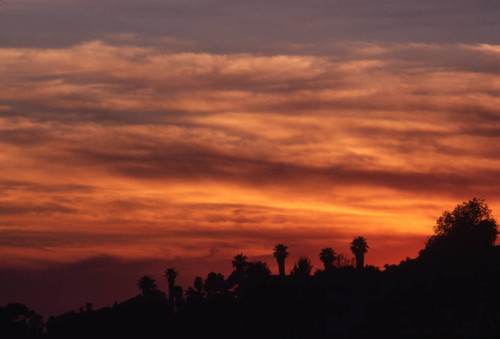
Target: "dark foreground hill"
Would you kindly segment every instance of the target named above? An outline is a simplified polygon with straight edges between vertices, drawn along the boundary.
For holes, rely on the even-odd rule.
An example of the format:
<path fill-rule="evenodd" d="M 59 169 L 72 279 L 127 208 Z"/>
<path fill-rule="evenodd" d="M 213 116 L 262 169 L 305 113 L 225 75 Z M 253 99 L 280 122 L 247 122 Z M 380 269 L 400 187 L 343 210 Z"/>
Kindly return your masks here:
<path fill-rule="evenodd" d="M 2 338 L 109 338 L 127 336 L 138 338 L 256 338 L 364 338 L 368 337 L 395 338 L 500 338 L 500 247 L 496 246 L 483 252 L 457 258 L 428 262 L 420 259 L 408 260 L 396 266 L 389 266 L 382 272 L 370 267 L 357 270 L 351 267 L 318 272 L 313 276 L 264 276 L 252 281 L 242 281 L 231 289 L 208 293 L 195 291 L 174 303 L 167 299 L 164 293 L 156 290 L 112 306 L 94 310 L 89 305 L 78 312 L 71 312 L 49 318 L 45 323 L 33 312 L 19 305 L 10 305 L 0 309 Z"/>

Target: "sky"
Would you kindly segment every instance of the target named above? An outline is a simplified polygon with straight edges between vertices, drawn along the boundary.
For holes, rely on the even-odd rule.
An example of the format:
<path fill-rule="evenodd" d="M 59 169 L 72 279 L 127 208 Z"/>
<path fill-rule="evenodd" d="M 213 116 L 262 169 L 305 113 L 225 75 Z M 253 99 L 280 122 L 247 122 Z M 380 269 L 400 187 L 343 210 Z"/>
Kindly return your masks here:
<path fill-rule="evenodd" d="M 475 197 L 483 198 L 496 215 L 500 209 L 500 35 L 500 4 L 495 0 L 456 1 L 348 0 L 272 1 L 186 0 L 1 0 L 0 5 L 0 266 L 0 304 L 19 300 L 45 315 L 77 309 L 88 301 L 102 307 L 138 294 L 136 282 L 143 274 L 151 274 L 165 291 L 167 284 L 162 275 L 167 266 L 179 270 L 178 282 L 187 288 L 197 276 L 213 271 L 230 274 L 232 257 L 242 252 L 251 260 L 265 260 L 274 274 L 278 269 L 271 252 L 276 243 L 285 243 L 289 248 L 288 272 L 299 256 L 309 255 L 315 268 L 322 268 L 317 254 L 326 246 L 350 256 L 349 244 L 354 236 L 365 236 L 370 247 L 364 262 L 380 267 L 418 255 L 441 213 Z"/>

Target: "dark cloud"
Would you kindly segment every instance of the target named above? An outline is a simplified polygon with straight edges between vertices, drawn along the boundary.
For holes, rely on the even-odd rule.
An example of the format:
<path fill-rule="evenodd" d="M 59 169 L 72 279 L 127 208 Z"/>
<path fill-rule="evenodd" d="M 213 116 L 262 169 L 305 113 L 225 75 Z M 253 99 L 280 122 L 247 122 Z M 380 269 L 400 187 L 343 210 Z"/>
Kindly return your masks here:
<path fill-rule="evenodd" d="M 121 175 L 142 180 L 179 180 L 192 181 L 211 180 L 223 182 L 229 182 L 263 188 L 267 186 L 288 187 L 292 183 L 294 188 L 301 187 L 314 190 L 330 189 L 337 186 L 385 187 L 400 191 L 445 193 L 467 192 L 482 184 L 495 186 L 500 184 L 497 179 L 496 170 L 454 171 L 454 172 L 436 170 L 428 171 L 417 168 L 392 169 L 376 168 L 359 168 L 348 165 L 323 166 L 313 165 L 309 166 L 271 160 L 260 157 L 258 158 L 220 152 L 198 145 L 177 143 L 173 144 L 166 144 L 162 147 L 145 147 L 137 146 L 132 143 L 122 152 L 116 149 L 108 152 L 79 148 L 71 150 L 73 157 L 84 165 L 101 166 L 112 170 Z M 439 152 L 461 156 L 458 146 L 454 149 L 445 147 L 436 146 Z M 394 147 L 400 152 L 414 150 L 418 143 Z M 386 135 L 392 131 L 385 131 Z"/>
<path fill-rule="evenodd" d="M 63 230 L 53 231 L 10 229 L 0 230 L 0 246 L 9 247 L 39 249 L 53 248 L 58 247 L 85 248 L 93 246 L 104 246 L 133 244 L 138 241 L 144 241 L 158 236 L 158 233 L 137 233 L 133 234 L 125 233 L 121 230 L 107 233 L 97 233 L 91 232 Z"/>
<path fill-rule="evenodd" d="M 88 193 L 95 192 L 96 189 L 97 188 L 89 185 L 65 184 L 45 184 L 38 182 L 29 181 L 11 180 L 0 180 L 0 186 L 2 191 L 26 191 L 38 193 L 64 193 L 68 192 L 81 193 Z M 34 140 L 37 141 L 36 137 Z"/>
<path fill-rule="evenodd" d="M 18 203 L 13 203 L 2 201 L 0 201 L 0 215 L 15 215 L 38 214 L 44 214 L 63 213 L 68 214 L 73 213 L 76 211 L 69 207 L 62 205 L 51 203 L 44 204 L 40 204 L 24 203 L 26 204 Z"/>
<path fill-rule="evenodd" d="M 496 126 L 464 126 L 463 130 L 462 130 L 464 134 L 472 135 L 474 136 L 478 136 L 495 139 L 500 137 L 500 127 Z M 499 118 L 497 117 L 494 119 L 496 120 Z M 490 155 L 493 156 L 493 154 Z"/>
<path fill-rule="evenodd" d="M 375 2 L 366 0 L 348 1 L 344 0 L 328 1 L 263 1 L 241 2 L 213 0 L 207 1 L 168 1 L 148 0 L 139 2 L 133 1 L 45 1 L 42 6 L 38 1 L 2 1 L 0 13 L 3 27 L 1 37 L 2 45 L 13 45 L 62 46 L 95 39 L 113 33 L 134 33 L 147 37 L 173 36 L 179 39 L 190 40 L 212 52 L 260 51 L 278 42 L 303 43 L 317 43 L 326 40 L 442 42 L 477 42 L 498 43 L 498 18 L 500 7 L 495 1 L 486 0 L 458 2 L 453 0 L 434 2 L 410 2 L 403 0 L 388 0 Z"/>
<path fill-rule="evenodd" d="M 37 128 L 25 128 L 27 129 L 2 130 L 0 136 L 0 143 L 5 143 L 17 145 L 25 147 L 35 146 L 48 142 L 53 139 L 47 131 L 43 131 Z"/>
<path fill-rule="evenodd" d="M 300 214 L 323 214 L 318 212 L 297 210 L 294 218 L 288 210 L 263 206 L 241 205 L 236 209 L 230 204 L 189 204 L 182 206 L 173 204 L 164 206 L 169 209 L 180 208 L 180 215 L 167 216 L 155 222 L 149 222 L 141 220 L 123 220 L 120 224 L 119 219 L 86 225 L 80 220 L 62 229 L 24 229 L 18 228 L 0 230 L 0 246 L 7 248 L 25 248 L 52 251 L 56 249 L 100 247 L 133 247 L 139 243 L 149 247 L 151 243 L 162 243 L 166 249 L 171 248 L 173 253 L 184 253 L 202 248 L 201 244 L 208 244 L 214 251 L 221 248 L 232 249 L 241 248 L 243 243 L 245 247 L 259 246 L 263 243 L 271 243 L 277 239 L 285 239 L 298 242 L 306 238 L 311 242 L 329 238 L 333 238 L 348 231 L 339 226 L 335 229 L 316 229 L 306 220 L 300 221 L 305 223 L 302 228 L 289 232 L 288 227 L 303 218 Z M 343 217 L 340 212 L 333 217 L 337 219 Z M 279 226 L 271 229 L 269 225 Z M 89 228 L 93 225 L 99 228 Z"/>

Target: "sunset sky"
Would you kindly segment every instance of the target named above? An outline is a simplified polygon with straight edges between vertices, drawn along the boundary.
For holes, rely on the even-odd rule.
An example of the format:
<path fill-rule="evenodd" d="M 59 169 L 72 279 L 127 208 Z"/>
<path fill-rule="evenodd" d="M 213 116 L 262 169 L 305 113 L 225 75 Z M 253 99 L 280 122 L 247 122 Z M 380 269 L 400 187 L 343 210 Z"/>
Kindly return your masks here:
<path fill-rule="evenodd" d="M 251 260 L 265 260 L 274 274 L 278 269 L 271 250 L 277 242 L 288 244 L 287 272 L 299 256 L 308 255 L 319 269 L 318 253 L 326 246 L 349 255 L 349 242 L 358 234 L 368 239 L 367 264 L 380 266 L 418 255 L 440 214 L 473 197 L 484 198 L 496 217 L 500 212 L 500 5 L 497 0 L 456 1 L 358 0 L 255 0 L 0 0 L 0 305 L 18 300 L 45 314 L 76 309 L 88 300 L 101 306 L 136 295 L 138 277 L 151 273 L 164 291 L 167 287 L 162 275 L 166 266 L 178 269 L 180 285 L 191 286 L 195 276 L 214 271 L 230 274 L 232 257 L 242 251 Z"/>

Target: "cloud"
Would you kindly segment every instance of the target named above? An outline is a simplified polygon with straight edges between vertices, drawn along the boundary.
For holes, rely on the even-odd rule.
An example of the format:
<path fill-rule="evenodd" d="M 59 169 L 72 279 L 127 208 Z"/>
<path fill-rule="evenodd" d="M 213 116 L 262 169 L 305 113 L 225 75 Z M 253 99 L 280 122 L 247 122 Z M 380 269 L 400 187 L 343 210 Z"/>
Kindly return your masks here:
<path fill-rule="evenodd" d="M 482 42 L 498 45 L 498 16 L 500 8 L 497 3 L 487 0 L 457 3 L 453 0 L 443 0 L 439 2 L 409 2 L 405 0 L 386 0 L 379 4 L 368 0 L 346 1 L 283 1 L 254 1 L 247 3 L 221 0 L 185 1 L 171 0 L 167 1 L 145 0 L 139 3 L 132 0 L 116 1 L 112 0 L 98 1 L 71 0 L 37 1 L 19 0 L 1 2 L 3 30 L 2 41 L 4 46 L 66 47 L 86 41 L 106 38 L 112 35 L 134 34 L 142 37 L 146 41 L 166 36 L 182 41 L 192 41 L 201 50 L 213 53 L 234 53 L 243 52 L 275 54 L 285 48 L 287 53 L 299 46 L 313 45 L 315 51 L 322 49 L 326 41 L 344 41 L 414 42 L 427 43 L 473 43 Z M 161 46 L 161 41 L 153 44 Z"/>
<path fill-rule="evenodd" d="M 71 213 L 74 211 L 70 208 L 66 207 L 62 205 L 52 204 L 33 205 L 29 204 L 28 205 L 14 204 L 7 204 L 3 203 L 0 207 L 0 215 L 31 214 L 31 213 L 38 214 L 66 213 Z"/>
<path fill-rule="evenodd" d="M 395 263 L 418 252 L 442 211 L 474 196 L 487 199 L 494 212 L 500 206 L 497 140 L 499 67 L 495 60 L 497 45 L 344 42 L 322 47 L 339 53 L 209 53 L 178 40 L 168 42 L 177 47 L 163 48 L 148 44 L 136 44 L 137 35 L 126 35 L 60 48 L 1 48 L 0 53 L 0 76 L 8 81 L 0 83 L 0 198 L 1 268 L 27 268 L 69 265 L 103 255 L 125 261 L 182 262 L 193 280 L 195 268 L 228 271 L 224 263 L 239 252 L 274 263 L 270 249 L 278 242 L 286 242 L 293 251 L 290 262 L 300 255 L 315 257 L 320 248 L 330 246 L 341 252 L 349 252 L 348 244 L 354 235 L 363 235 L 370 240 L 369 264 Z"/>
<path fill-rule="evenodd" d="M 441 212 L 475 196 L 486 199 L 494 213 L 500 208 L 498 131 L 500 81 L 498 5 L 490 0 L 422 2 L 401 0 L 309 1 L 292 0 L 239 2 L 223 0 L 163 1 L 0 0 L 1 43 L 0 54 L 0 261 L 3 297 L 0 302 L 34 300 L 42 309 L 52 297 L 53 308 L 43 313 L 61 312 L 90 300 L 101 305 L 135 295 L 138 276 L 149 273 L 160 279 L 165 264 L 178 266 L 182 285 L 188 286 L 197 274 L 204 275 L 210 271 L 230 272 L 230 259 L 239 252 L 268 262 L 273 271 L 277 270 L 270 250 L 279 241 L 290 247 L 289 265 L 300 255 L 309 255 L 318 267 L 317 252 L 327 246 L 348 254 L 353 235 L 364 235 L 369 241 L 368 264 L 395 263 L 418 252 Z"/>
<path fill-rule="evenodd" d="M 26 191 L 38 193 L 55 192 L 62 193 L 70 191 L 75 193 L 80 192 L 85 192 L 89 193 L 94 191 L 94 188 L 92 186 L 82 185 L 57 185 L 59 184 L 52 185 L 44 184 L 37 182 L 24 181 L 6 180 L 0 180 L 0 186 L 3 191 Z"/>

